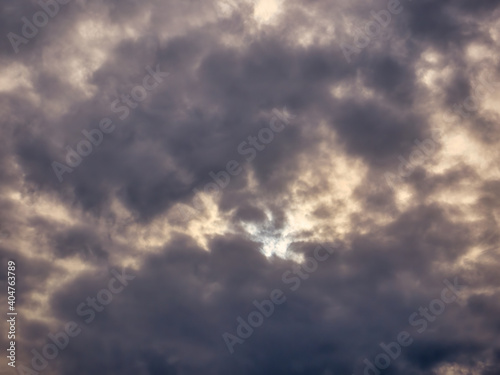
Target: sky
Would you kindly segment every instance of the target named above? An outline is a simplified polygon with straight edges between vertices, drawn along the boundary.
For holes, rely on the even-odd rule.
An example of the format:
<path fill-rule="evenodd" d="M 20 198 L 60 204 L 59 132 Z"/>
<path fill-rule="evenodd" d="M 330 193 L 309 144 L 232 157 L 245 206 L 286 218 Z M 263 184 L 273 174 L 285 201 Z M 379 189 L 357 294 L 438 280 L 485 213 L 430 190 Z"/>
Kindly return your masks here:
<path fill-rule="evenodd" d="M 500 0 L 60 0 L 1 1 L 0 10 L 0 276 L 1 343 L 0 374 L 143 375 L 500 375 L 500 231 L 500 111 L 498 105 L 500 82 Z"/>

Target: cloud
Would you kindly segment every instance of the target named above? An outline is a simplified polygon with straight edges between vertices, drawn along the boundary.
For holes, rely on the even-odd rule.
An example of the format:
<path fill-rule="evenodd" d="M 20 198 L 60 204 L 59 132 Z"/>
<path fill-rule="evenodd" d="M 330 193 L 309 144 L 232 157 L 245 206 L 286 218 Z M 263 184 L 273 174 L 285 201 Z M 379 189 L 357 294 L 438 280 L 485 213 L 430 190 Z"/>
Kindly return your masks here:
<path fill-rule="evenodd" d="M 492 374 L 499 372 L 498 317 L 498 221 L 500 209 L 497 124 L 498 89 L 475 90 L 484 79 L 498 83 L 498 1 L 401 1 L 402 10 L 385 28 L 388 38 L 375 38 L 348 63 L 341 49 L 342 42 L 353 39 L 374 12 L 387 9 L 388 1 L 350 1 L 218 2 L 110 1 L 72 0 L 16 54 L 5 35 L 22 29 L 21 17 L 30 17 L 42 8 L 37 4 L 1 4 L 0 125 L 0 264 L 14 258 L 18 265 L 17 307 L 24 325 L 17 338 L 17 364 L 28 364 L 31 349 L 42 346 L 69 321 L 82 321 L 76 312 L 78 304 L 107 286 L 111 269 L 130 269 L 137 278 L 52 362 L 46 374 L 102 374 L 342 374 L 363 373 L 363 358 L 376 358 L 382 342 L 394 341 L 398 333 L 408 329 L 408 315 L 440 296 L 444 279 L 458 277 L 467 285 L 463 306 L 451 307 L 394 360 L 385 373 L 437 374 L 457 373 Z M 235 331 L 238 316 L 247 316 L 254 308 L 252 301 L 266 299 L 274 288 L 283 288 L 282 274 L 310 256 L 318 244 L 342 243 L 342 253 L 324 262 L 232 356 L 220 334 Z M 73 148 L 107 116 L 116 127 L 60 184 L 50 163 L 65 160 L 68 146 Z M 286 107 L 294 119 L 247 163 L 237 147 L 269 125 L 275 110 Z M 111 104 L 143 83 L 147 65 L 171 74 L 143 100 L 135 100 L 128 116 L 113 111 Z M 431 137 L 439 132 L 439 147 L 393 188 L 387 184 L 385 173 L 396 173 L 401 162 L 415 150 L 415 143 Z M 201 189 L 233 159 L 244 167 L 219 194 L 206 194 Z M 178 210 L 200 200 L 204 205 L 190 221 L 179 221 Z M 451 116 L 473 94 L 476 104 L 468 117 Z"/>

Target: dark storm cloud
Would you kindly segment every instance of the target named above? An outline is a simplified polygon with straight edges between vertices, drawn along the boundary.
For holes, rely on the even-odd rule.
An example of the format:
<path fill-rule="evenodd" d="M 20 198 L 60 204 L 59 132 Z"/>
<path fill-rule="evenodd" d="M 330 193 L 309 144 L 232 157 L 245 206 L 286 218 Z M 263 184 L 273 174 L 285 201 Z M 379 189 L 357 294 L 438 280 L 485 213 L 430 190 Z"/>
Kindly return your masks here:
<path fill-rule="evenodd" d="M 105 258 L 107 254 L 100 244 L 97 238 L 94 238 L 93 232 L 82 228 L 77 228 L 68 230 L 66 230 L 56 236 L 54 240 L 55 244 L 55 251 L 58 256 L 63 257 L 77 255 L 87 258 L 90 257 Z"/>
<path fill-rule="evenodd" d="M 263 211 L 255 207 L 251 206 L 243 206 L 238 209 L 235 215 L 235 219 L 236 218 L 243 221 L 256 222 L 261 222 L 261 221 L 265 220 L 265 215 Z"/>
<path fill-rule="evenodd" d="M 415 222 L 400 223 L 410 232 L 400 242 L 389 245 L 382 239 L 357 238 L 350 249 L 344 249 L 323 264 L 305 280 L 296 292 L 291 291 L 291 282 L 285 283 L 279 278 L 294 263 L 277 260 L 268 260 L 259 253 L 257 244 L 238 238 L 217 239 L 212 242 L 208 253 L 195 247 L 187 238 L 178 237 L 161 253 L 148 258 L 126 290 L 109 305 L 61 355 L 63 368 L 76 374 L 85 374 L 98 366 L 120 368 L 120 363 L 129 363 L 131 367 L 121 370 L 133 374 L 144 360 L 144 353 L 156 353 L 161 348 L 162 363 L 170 363 L 175 373 L 195 374 L 202 371 L 209 374 L 229 373 L 237 370 L 244 374 L 298 373 L 322 373 L 327 370 L 337 373 L 349 373 L 357 363 L 380 352 L 379 341 L 392 342 L 399 331 L 417 329 L 408 323 L 408 317 L 421 306 L 426 306 L 437 297 L 444 286 L 441 280 L 454 277 L 439 270 L 426 272 L 424 268 L 433 258 L 434 241 L 449 242 L 445 235 L 423 228 L 414 234 Z M 417 374 L 425 374 L 429 368 L 446 360 L 467 363 L 467 354 L 479 359 L 488 355 L 490 335 L 486 327 L 475 331 L 473 344 L 469 333 L 460 331 L 451 335 L 448 331 L 464 320 L 493 319 L 497 311 L 489 298 L 481 298 L 484 309 L 471 299 L 464 308 L 457 304 L 449 305 L 445 313 L 429 324 L 432 330 L 414 336 L 415 341 L 394 364 L 394 369 L 412 369 Z M 230 355 L 221 337 L 222 332 L 235 332 L 237 316 L 246 317 L 253 308 L 252 301 L 266 299 L 274 288 L 281 288 L 287 297 L 286 303 L 276 307 L 276 312 L 244 343 L 237 346 L 234 355 Z M 100 277 L 89 283 L 90 275 L 83 275 L 80 279 L 67 286 L 54 297 L 53 305 L 62 320 L 82 319 L 74 315 L 76 306 L 105 285 L 106 277 Z M 106 352 L 112 348 L 117 354 L 117 360 L 102 360 L 102 349 Z M 313 244 L 303 244 L 296 249 L 312 257 Z M 467 285 L 472 275 L 460 274 L 460 283 Z M 383 234 L 393 239 L 392 229 Z M 434 236 L 435 240 L 423 241 L 428 236 Z M 103 347 L 105 341 L 109 341 L 110 349 Z M 118 341 L 121 335 L 127 337 L 126 341 Z M 155 294 L 156 304 L 149 303 Z M 450 247 L 461 243 L 458 238 Z M 434 223 L 445 224 L 438 218 Z M 417 255 L 423 253 L 427 260 Z"/>
<path fill-rule="evenodd" d="M 272 189 L 282 189 L 301 172 L 290 168 L 298 157 L 314 145 L 304 133 L 315 128 L 318 115 L 330 110 L 331 103 L 325 97 L 327 88 L 337 80 L 353 75 L 353 71 L 346 68 L 339 50 L 322 50 L 315 47 L 297 50 L 271 37 L 266 39 L 257 34 L 255 42 L 240 52 L 224 48 L 210 35 L 194 31 L 175 39 L 155 52 L 156 45 L 141 39 L 134 43 L 126 42 L 116 48 L 116 55 L 93 75 L 102 79 L 92 81 L 98 87 L 97 98 L 79 103 L 76 111 L 64 117 L 58 127 L 59 134 L 66 134 L 65 139 L 72 147 L 81 139 L 80 129 L 90 126 L 96 127 L 100 117 L 92 115 L 97 104 L 103 116 L 114 117 L 105 113 L 103 99 L 112 102 L 114 94 L 126 92 L 127 83 L 137 81 L 137 75 L 130 76 L 131 71 L 136 72 L 152 60 L 172 73 L 165 85 L 154 91 L 143 106 L 133 110 L 131 114 L 119 128 L 123 133 L 114 134 L 72 174 L 66 180 L 77 199 L 86 209 L 97 208 L 106 203 L 109 187 L 120 185 L 120 196 L 129 207 L 145 218 L 159 214 L 177 200 L 189 197 L 193 188 L 206 181 L 209 171 L 222 169 L 226 162 L 234 158 L 237 145 L 264 125 L 256 115 L 261 111 L 269 111 L 284 104 L 289 105 L 291 113 L 304 113 L 301 123 L 302 130 L 291 128 L 260 157 L 252 165 L 260 182 Z M 389 153 L 396 151 L 386 147 L 404 147 L 416 133 L 404 133 L 407 126 L 418 127 L 411 117 L 398 120 L 374 103 L 364 110 L 342 104 L 334 116 L 342 116 L 338 125 L 342 137 L 357 154 L 367 152 L 367 158 L 373 157 L 377 149 Z M 407 77 L 390 67 L 396 63 L 389 61 L 381 64 L 372 84 L 387 90 Z M 139 138 L 146 143 L 156 143 L 159 138 L 163 143 L 148 151 L 135 149 Z M 161 165 L 165 156 L 173 158 L 177 171 L 163 171 Z M 179 181 L 178 171 L 184 171 L 194 177 L 193 182 L 187 183 Z M 368 145 L 373 137 L 389 140 L 384 144 Z M 361 124 L 358 116 L 373 118 L 373 123 Z M 395 136 L 405 137 L 403 144 L 391 141 Z M 64 146 L 50 152 L 64 156 Z M 35 183 L 46 185 L 41 175 Z M 201 59 L 201 63 L 196 71 L 194 62 Z M 193 102 L 190 109 L 186 110 L 186 101 Z M 115 64 L 126 58 L 127 64 Z M 179 112 L 188 112 L 178 120 Z M 316 114 L 313 107 L 319 107 L 320 113 Z M 372 116 L 378 111 L 380 118 Z M 353 126 L 366 126 L 365 130 Z M 128 50 L 134 50 L 133 58 Z"/>
<path fill-rule="evenodd" d="M 434 154 L 393 190 L 388 187 L 383 174 L 397 170 L 400 155 L 407 157 L 415 147 L 414 141 L 427 139 L 436 125 L 433 116 L 449 111 L 472 94 L 476 71 L 471 67 L 467 47 L 473 42 L 496 48 L 492 19 L 498 15 L 498 1 L 401 1 L 403 9 L 386 28 L 392 39 L 370 43 L 348 64 L 340 47 L 341 41 L 353 39 L 349 22 L 363 25 L 372 12 L 387 8 L 387 1 L 365 2 L 285 1 L 275 23 L 258 27 L 252 20 L 252 5 L 231 6 L 232 14 L 219 14 L 215 3 L 147 1 L 72 1 L 16 55 L 5 35 L 20 28 L 19 19 L 40 10 L 37 4 L 1 5 L 1 59 L 9 67 L 0 96 L 2 136 L 0 140 L 0 239 L 2 268 L 6 260 L 15 257 L 20 266 L 19 305 L 33 313 L 24 316 L 18 361 L 29 367 L 33 348 L 41 348 L 68 321 L 78 322 L 83 330 L 51 364 L 46 374 L 233 374 L 363 374 L 365 357 L 372 361 L 382 350 L 378 344 L 395 341 L 399 331 L 411 331 L 414 342 L 385 370 L 385 374 L 440 375 L 439 367 L 455 365 L 485 375 L 499 373 L 498 311 L 498 236 L 499 182 L 495 175 L 475 168 L 461 159 L 434 171 L 443 150 L 457 130 L 451 126 Z M 245 168 L 215 199 L 219 217 L 227 221 L 227 227 L 209 222 L 202 214 L 192 220 L 199 226 L 218 226 L 206 235 L 190 223 L 164 219 L 177 203 L 191 203 L 194 190 L 212 181 L 209 173 L 224 170 L 229 160 L 236 160 Z M 302 231 L 289 242 L 287 255 L 312 256 L 319 234 L 332 244 L 341 232 L 343 247 L 292 291 L 282 274 L 298 266 L 293 260 L 262 254 L 267 239 L 277 239 L 294 224 Z M 221 334 L 236 333 L 238 315 L 246 319 L 254 307 L 252 301 L 266 299 L 276 287 L 284 291 L 287 299 L 231 356 Z M 444 280 L 456 277 L 466 286 L 464 305 L 452 304 L 420 335 L 408 321 L 411 314 L 440 296 Z M 136 278 L 88 325 L 77 312 L 77 306 L 106 286 L 113 270 L 126 263 Z M 83 139 L 82 130 L 96 129 L 106 116 L 117 129 L 104 136 L 102 143 L 59 183 L 50 165 L 54 161 L 66 163 L 66 145 L 74 148 Z M 480 107 L 463 125 L 484 149 L 489 167 L 497 160 L 496 113 Z M 269 125 L 273 110 L 285 107 L 295 118 L 248 164 L 237 146 Z M 122 120 L 111 104 L 142 82 L 149 66 L 171 74 Z M 330 181 L 335 172 L 325 160 L 342 158 L 348 158 L 347 172 L 358 173 L 357 161 L 367 171 L 345 199 L 334 194 L 350 184 L 345 180 Z M 146 241 L 139 229 L 127 238 L 125 232 L 160 219 L 167 223 L 159 229 L 164 245 Z M 310 227 L 304 228 L 289 213 L 296 208 L 310 209 Z M 424 88 L 423 68 L 448 74 Z M 472 259 L 467 252 L 476 247 L 489 252 Z M 439 54 L 438 62 L 422 62 L 429 51 Z M 245 225 L 255 225 L 260 236 L 250 236 Z M 492 53 L 490 70 L 498 71 L 496 55 Z M 38 201 L 43 202 L 48 217 L 36 210 Z M 334 221 L 346 211 L 347 224 Z M 361 208 L 355 213 L 346 210 L 354 204 Z M 464 192 L 479 197 L 471 202 Z"/>
<path fill-rule="evenodd" d="M 335 114 L 336 118 L 337 128 L 343 140 L 345 140 L 347 150 L 357 155 L 361 155 L 367 158 L 367 161 L 376 165 L 382 161 L 399 154 L 405 152 L 415 139 L 422 137 L 420 121 L 412 116 L 391 113 L 391 109 L 385 108 L 378 103 L 349 101 L 343 103 L 339 103 Z"/>

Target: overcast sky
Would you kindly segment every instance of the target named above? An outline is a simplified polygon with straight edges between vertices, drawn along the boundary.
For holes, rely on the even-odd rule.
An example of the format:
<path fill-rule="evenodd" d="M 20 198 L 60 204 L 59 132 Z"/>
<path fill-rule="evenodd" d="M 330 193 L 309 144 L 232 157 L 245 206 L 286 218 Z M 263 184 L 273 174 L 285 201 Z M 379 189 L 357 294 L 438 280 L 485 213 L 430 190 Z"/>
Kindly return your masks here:
<path fill-rule="evenodd" d="M 0 374 L 90 375 L 396 375 L 500 375 L 500 233 L 500 107 L 500 0 L 59 0 L 2 1 L 0 5 L 0 210 L 0 313 L 7 312 L 7 261 L 16 262 L 16 369 L 8 365 L 9 323 L 2 319 Z"/>

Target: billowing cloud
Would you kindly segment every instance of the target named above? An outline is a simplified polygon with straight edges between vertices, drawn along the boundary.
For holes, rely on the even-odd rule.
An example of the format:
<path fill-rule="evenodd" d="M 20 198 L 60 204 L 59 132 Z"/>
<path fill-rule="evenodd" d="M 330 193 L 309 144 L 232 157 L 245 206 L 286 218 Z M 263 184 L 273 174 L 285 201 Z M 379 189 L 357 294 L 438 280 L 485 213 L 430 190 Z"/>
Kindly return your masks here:
<path fill-rule="evenodd" d="M 8 287 L 7 261 L 16 262 L 16 369 L 4 355 L 0 365 L 11 373 L 26 374 L 249 374 L 333 374 L 492 375 L 500 372 L 498 329 L 500 196 L 498 91 L 500 87 L 498 1 L 377 0 L 373 1 L 285 1 L 273 0 L 147 1 L 43 0 L 39 2 L 1 4 L 0 125 L 0 248 L 3 291 Z M 9 348 L 11 339 L 1 336 L 2 347 Z M 8 294 L 2 293 L 0 301 L 7 310 Z M 2 332 L 8 332 L 10 322 L 2 322 Z"/>

